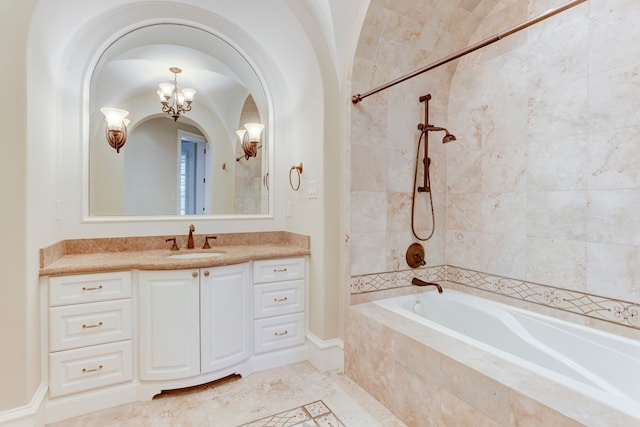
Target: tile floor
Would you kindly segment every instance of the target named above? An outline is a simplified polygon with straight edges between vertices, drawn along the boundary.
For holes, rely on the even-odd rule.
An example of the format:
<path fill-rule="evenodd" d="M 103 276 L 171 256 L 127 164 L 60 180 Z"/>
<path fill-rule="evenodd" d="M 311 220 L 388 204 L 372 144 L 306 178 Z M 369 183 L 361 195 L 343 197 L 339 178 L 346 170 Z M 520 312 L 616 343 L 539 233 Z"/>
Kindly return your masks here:
<path fill-rule="evenodd" d="M 342 427 L 340 423 L 346 427 L 407 427 L 403 423 L 356 384 L 341 372 L 319 373 L 308 361 L 296 364 L 258 373 L 243 378 L 233 377 L 208 384 L 187 389 L 166 392 L 147 402 L 137 402 L 50 424 L 49 427 L 106 427 L 115 426 L 132 427 L 144 426 L 235 427 L 247 424 L 251 426 L 306 427 Z M 285 416 L 298 409 L 306 410 L 309 416 L 305 419 Z M 326 417 L 322 419 L 318 400 L 327 408 Z"/>
<path fill-rule="evenodd" d="M 320 400 L 283 412 L 265 417 L 256 421 L 244 424 L 240 427 L 300 427 L 346 427 L 331 410 Z"/>

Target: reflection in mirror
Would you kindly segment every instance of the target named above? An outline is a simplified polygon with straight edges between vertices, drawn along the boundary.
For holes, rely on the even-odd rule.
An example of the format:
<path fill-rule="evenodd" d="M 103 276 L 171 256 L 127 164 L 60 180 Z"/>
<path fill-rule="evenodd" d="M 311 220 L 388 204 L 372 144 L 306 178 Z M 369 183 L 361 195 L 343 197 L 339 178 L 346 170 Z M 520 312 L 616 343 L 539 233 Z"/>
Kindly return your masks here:
<path fill-rule="evenodd" d="M 268 103 L 261 82 L 251 65 L 232 45 L 211 33 L 185 25 L 157 24 L 133 30 L 112 43 L 101 56 L 92 75 L 89 96 L 89 195 L 89 216 L 221 215 L 268 214 L 269 201 L 268 174 L 270 168 L 268 152 Z M 121 145 L 118 153 L 105 139 L 105 118 L 100 108 L 115 108 L 128 111 L 126 131 L 126 145 Z M 192 88 L 196 93 L 190 106 L 178 96 L 175 105 L 185 105 L 178 117 L 159 101 L 158 86 L 162 83 L 166 90 Z M 248 124 L 264 125 L 257 138 L 243 146 L 236 133 Z M 173 105 L 173 98 L 167 102 Z"/>

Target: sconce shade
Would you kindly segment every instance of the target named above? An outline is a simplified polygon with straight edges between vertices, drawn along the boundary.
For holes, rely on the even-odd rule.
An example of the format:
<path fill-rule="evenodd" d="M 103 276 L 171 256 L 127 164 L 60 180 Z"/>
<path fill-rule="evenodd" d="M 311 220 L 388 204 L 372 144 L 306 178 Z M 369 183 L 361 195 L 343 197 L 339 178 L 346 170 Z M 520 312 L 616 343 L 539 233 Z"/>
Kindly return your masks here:
<path fill-rule="evenodd" d="M 183 90 L 182 88 L 182 93 L 186 102 L 192 102 L 195 94 L 197 92 L 193 89 L 189 88 L 184 88 Z"/>
<path fill-rule="evenodd" d="M 264 125 L 259 123 L 248 123 L 244 125 L 249 135 L 249 142 L 260 142 L 260 139 L 263 128 L 264 130 Z"/>
<path fill-rule="evenodd" d="M 261 140 L 261 135 L 264 125 L 259 123 L 248 123 L 244 125 L 246 130 L 242 129 L 236 131 L 239 138 L 241 147 L 245 155 L 235 159 L 238 161 L 243 157 L 247 160 L 252 157 L 256 157 L 259 146 L 257 145 Z"/>
<path fill-rule="evenodd" d="M 130 122 L 130 120 L 124 118 L 130 113 L 125 110 L 105 107 L 100 109 L 105 117 L 106 124 L 105 131 L 105 136 L 110 146 L 115 149 L 118 154 L 120 150 L 125 144 L 127 136 L 127 126 Z"/>
<path fill-rule="evenodd" d="M 170 99 L 173 92 L 174 86 L 170 83 L 162 83 L 160 84 L 159 85 L 160 89 L 157 93 L 161 96 L 161 100 L 166 101 Z"/>

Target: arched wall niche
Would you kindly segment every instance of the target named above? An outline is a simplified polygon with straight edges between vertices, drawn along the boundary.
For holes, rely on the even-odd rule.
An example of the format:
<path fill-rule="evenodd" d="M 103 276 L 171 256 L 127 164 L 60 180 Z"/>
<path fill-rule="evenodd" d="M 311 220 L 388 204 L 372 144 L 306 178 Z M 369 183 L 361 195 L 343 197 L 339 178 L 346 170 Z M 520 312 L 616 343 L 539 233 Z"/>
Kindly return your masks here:
<path fill-rule="evenodd" d="M 270 216 L 269 203 L 273 195 L 259 178 L 268 176 L 272 158 L 258 162 L 257 179 L 243 179 L 233 173 L 237 141 L 236 132 L 247 96 L 254 100 L 256 107 L 266 119 L 260 145 L 266 149 L 273 143 L 271 139 L 269 99 L 263 79 L 256 68 L 230 37 L 215 30 L 191 23 L 177 23 L 165 18 L 161 21 L 139 22 L 136 27 L 114 35 L 107 40 L 108 44 L 90 73 L 89 93 L 83 93 L 89 125 L 89 137 L 84 142 L 90 159 L 86 162 L 88 181 L 88 220 L 119 220 L 123 217 L 146 220 L 165 215 L 182 215 L 213 218 Z M 182 145 L 177 135 L 178 129 L 191 121 L 207 135 L 208 149 L 198 149 L 188 158 L 201 164 L 185 170 L 200 174 L 204 166 L 205 175 L 184 179 L 205 183 L 204 194 L 208 195 L 199 207 L 184 208 L 178 201 L 195 198 L 196 188 L 189 197 L 191 187 L 179 185 L 181 168 L 172 164 L 182 158 L 173 150 L 167 150 L 167 144 Z M 180 88 L 196 88 L 196 95 L 190 107 L 174 121 L 168 114 L 163 115 L 167 122 L 156 122 L 156 127 L 143 126 L 143 134 L 133 130 L 139 121 L 161 109 L 157 94 L 158 83 L 173 82 L 174 78 Z M 101 111 L 103 107 L 117 108 L 129 111 L 131 131 L 128 138 L 131 142 L 115 153 L 102 147 L 105 137 L 95 129 L 104 129 L 105 125 Z M 145 156 L 139 156 L 136 140 L 150 149 Z M 151 144 L 151 136 L 168 142 L 160 145 Z M 257 194 L 250 204 L 246 202 L 248 195 Z M 159 179 L 140 179 L 151 174 Z M 121 160 L 134 155 L 135 161 Z M 121 162 L 124 168 L 110 167 Z M 228 197 L 239 199 L 229 204 Z M 152 150 L 153 147 L 166 147 L 162 150 Z M 178 67 L 178 72 L 174 77 L 173 68 Z M 133 199 L 126 194 L 138 194 Z"/>
<path fill-rule="evenodd" d="M 197 26 L 232 38 L 234 42 L 253 63 L 266 87 L 271 115 L 268 126 L 272 134 L 277 127 L 279 136 L 274 148 L 269 154 L 274 156 L 274 171 L 278 170 L 277 164 L 286 165 L 292 153 L 304 153 L 303 161 L 321 157 L 313 150 L 322 150 L 322 133 L 309 137 L 301 124 L 315 121 L 322 116 L 322 85 L 320 73 L 309 65 L 317 61 L 303 36 L 304 31 L 284 3 L 278 7 L 255 4 L 262 19 L 248 17 L 240 6 L 220 2 L 205 9 L 192 5 L 199 2 L 185 2 L 165 3 L 144 1 L 133 5 L 116 2 L 112 5 L 89 8 L 83 4 L 49 28 L 45 28 L 51 15 L 57 15 L 55 2 L 41 2 L 42 9 L 36 15 L 34 22 L 40 21 L 43 31 L 35 32 L 33 43 L 38 46 L 35 50 L 48 53 L 34 60 L 42 65 L 33 76 L 34 106 L 31 116 L 34 122 L 49 123 L 43 127 L 56 132 L 33 132 L 35 144 L 51 144 L 57 147 L 56 179 L 48 181 L 64 208 L 60 221 L 61 238 L 103 235 L 133 235 L 183 232 L 184 224 L 165 218 L 156 218 L 152 221 L 130 221 L 113 226 L 100 221 L 87 221 L 83 214 L 83 200 L 78 196 L 86 193 L 84 172 L 78 167 L 86 159 L 86 150 L 82 144 L 88 118 L 82 114 L 88 100 L 83 96 L 89 90 L 90 74 L 102 51 L 119 35 L 150 22 L 173 22 Z M 224 221 L 226 231 L 260 231 L 284 228 L 284 203 L 274 203 L 269 210 L 274 217 L 250 221 L 229 219 Z M 287 27 L 288 33 L 273 33 L 259 23 L 274 16 L 292 21 Z M 283 200 L 286 189 L 285 174 L 271 174 L 275 197 Z M 65 105 L 65 108 L 45 109 L 36 101 L 44 98 L 55 100 L 55 105 Z M 302 141 L 311 146 L 303 149 L 295 148 Z M 305 102 L 309 97 L 321 101 L 317 103 Z M 67 25 L 70 21 L 83 22 L 83 25 Z M 301 69 L 305 71 L 303 76 L 293 72 Z M 295 40 L 287 45 L 282 41 L 286 40 Z"/>
<path fill-rule="evenodd" d="M 350 257 L 351 261 L 351 276 L 406 269 L 405 251 L 413 241 L 409 213 L 418 139 L 417 124 L 424 122 L 424 105 L 418 101 L 419 97 L 428 93 L 432 94 L 429 116 L 431 124 L 446 127 L 451 86 L 458 65 L 455 61 L 370 96 L 351 108 L 350 172 L 351 220 L 347 222 L 351 237 Z M 434 0 L 415 2 L 389 2 L 382 0 L 372 0 L 367 11 L 356 50 L 352 71 L 352 94 L 364 93 L 378 86 L 407 74 L 468 46 L 481 31 L 475 31 L 501 0 L 476 0 L 461 2 L 441 2 Z M 436 221 L 436 229 L 433 238 L 423 244 L 429 256 L 429 267 L 445 264 L 446 230 L 444 226 L 446 215 L 446 183 L 447 163 L 445 146 L 431 141 L 428 154 L 432 160 L 431 179 Z M 420 236 L 428 234 L 431 215 L 424 198 L 420 198 L 416 212 L 416 222 Z M 371 223 L 357 219 L 364 212 L 369 212 L 371 204 L 387 206 L 385 220 Z"/>

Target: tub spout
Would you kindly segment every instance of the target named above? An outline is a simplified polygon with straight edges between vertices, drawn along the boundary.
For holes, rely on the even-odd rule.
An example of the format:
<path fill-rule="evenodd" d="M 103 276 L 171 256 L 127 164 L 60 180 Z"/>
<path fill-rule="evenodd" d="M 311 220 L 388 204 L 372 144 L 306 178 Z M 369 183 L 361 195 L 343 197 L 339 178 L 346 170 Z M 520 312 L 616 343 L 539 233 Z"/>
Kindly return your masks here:
<path fill-rule="evenodd" d="M 412 280 L 412 284 L 418 286 L 434 286 L 438 289 L 438 293 L 442 293 L 443 291 L 442 287 L 438 284 L 436 283 L 423 281 L 417 278 L 413 278 Z"/>

